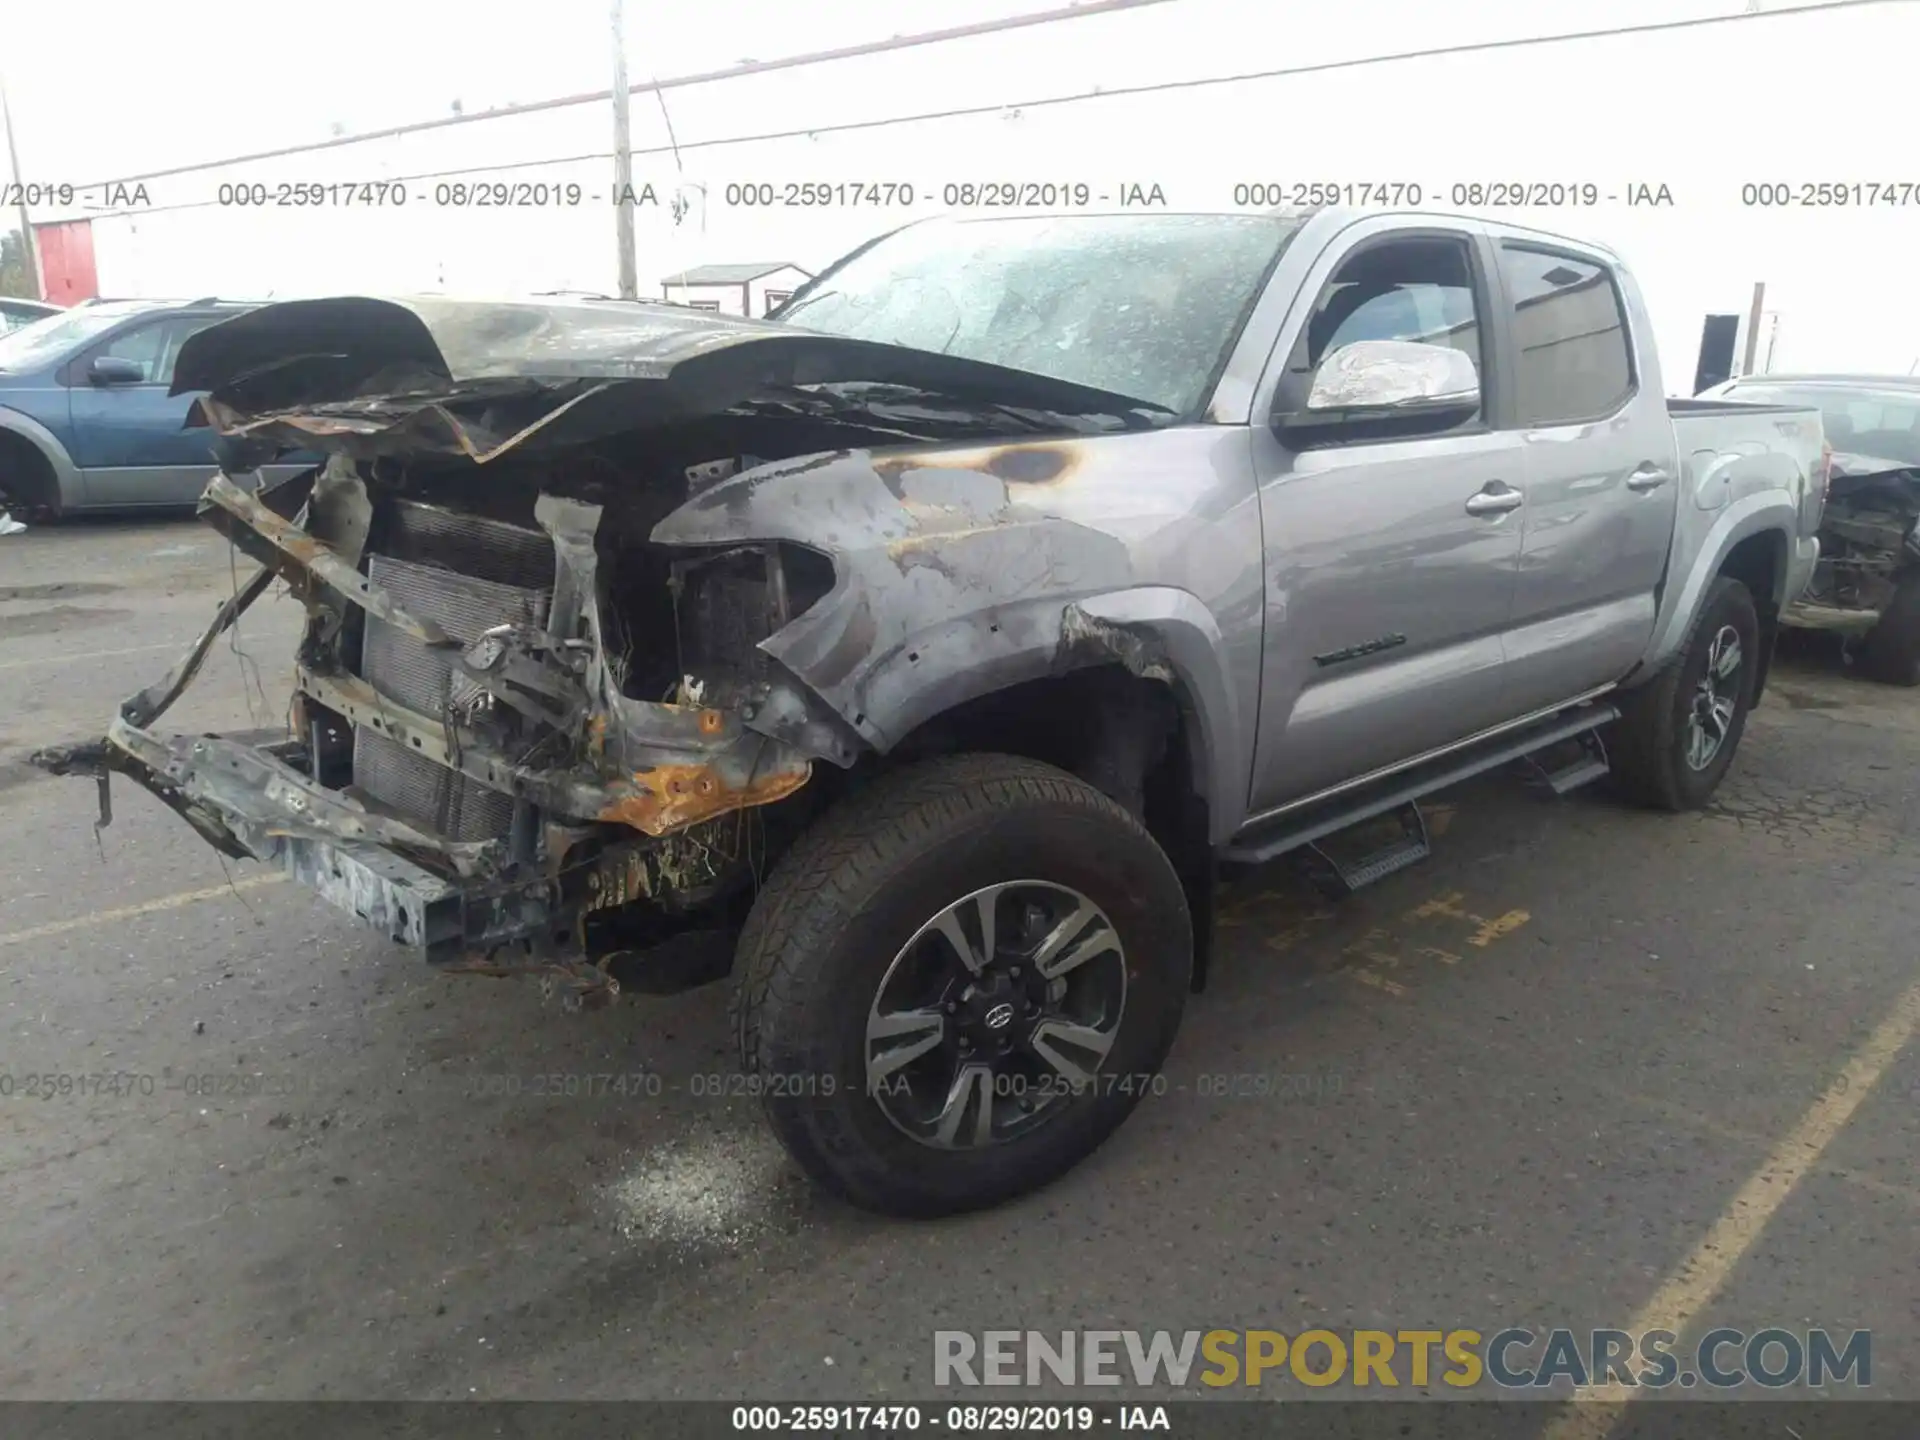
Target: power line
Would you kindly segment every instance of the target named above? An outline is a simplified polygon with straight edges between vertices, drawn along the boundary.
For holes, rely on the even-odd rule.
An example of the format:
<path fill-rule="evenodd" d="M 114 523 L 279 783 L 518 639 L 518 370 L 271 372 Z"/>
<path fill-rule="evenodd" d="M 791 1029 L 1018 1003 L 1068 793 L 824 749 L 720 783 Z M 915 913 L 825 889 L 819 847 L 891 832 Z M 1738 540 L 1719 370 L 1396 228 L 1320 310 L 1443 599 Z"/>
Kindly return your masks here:
<path fill-rule="evenodd" d="M 1480 53 L 1637 34 L 1669 32 L 1821 12 L 1910 3 L 1915 0 L 1822 0 L 1772 9 L 1547 35 L 1472 42 L 1237 73 L 1096 89 L 1088 93 L 958 107 L 897 116 L 786 129 L 633 149 L 634 156 L 650 156 L 970 117 L 1078 103 L 1231 85 L 1470 53 Z M 577 164 L 610 159 L 612 151 L 596 151 L 573 155 L 436 169 L 387 178 L 383 183 L 395 184 Z M 220 202 L 209 200 L 118 211 L 97 218 L 115 218 L 212 207 Z M 192 166 L 165 173 L 183 173 L 211 166 Z"/>
<path fill-rule="evenodd" d="M 628 94 L 653 93 L 919 47 L 1167 3 L 1172 0 L 1078 0 L 1064 7 L 810 52 L 630 85 Z M 138 182 L 380 140 L 451 127 L 609 101 L 614 91 L 606 89 L 493 108 L 473 114 L 452 115 L 225 158 L 187 164 L 75 186 L 75 190 Z"/>

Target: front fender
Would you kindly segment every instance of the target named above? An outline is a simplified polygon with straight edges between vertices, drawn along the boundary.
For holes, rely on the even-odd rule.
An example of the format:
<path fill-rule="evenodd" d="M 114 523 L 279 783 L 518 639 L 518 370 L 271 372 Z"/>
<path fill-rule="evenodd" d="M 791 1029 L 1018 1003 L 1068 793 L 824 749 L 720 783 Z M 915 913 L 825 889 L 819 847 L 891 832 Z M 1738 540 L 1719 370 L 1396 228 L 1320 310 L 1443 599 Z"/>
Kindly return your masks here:
<path fill-rule="evenodd" d="M 80 508 L 83 503 L 83 487 L 80 473 L 65 446 L 51 430 L 26 412 L 0 405 L 0 429 L 20 436 L 34 446 L 47 461 L 52 471 L 57 493 L 48 499 L 62 512 Z"/>
<path fill-rule="evenodd" d="M 1183 693 L 1191 772 L 1207 790 L 1217 843 L 1228 838 L 1240 822 L 1251 758 L 1249 737 L 1241 733 L 1239 698 L 1227 663 L 1221 625 L 1196 596 L 1170 587 L 1144 586 L 1067 600 L 1056 597 L 1027 600 L 949 619 L 917 633 L 869 669 L 861 693 L 861 725 L 876 748 L 884 750 L 917 727 L 966 702 L 1021 684 L 1097 664 L 1120 664 L 1142 677 L 1170 684 Z"/>
<path fill-rule="evenodd" d="M 1247 810 L 1248 782 L 1252 772 L 1254 736 L 1243 720 L 1242 698 L 1228 656 L 1229 644 L 1215 615 L 1192 593 L 1168 587 L 1143 587 L 1086 600 L 1075 607 L 1081 616 L 1147 642 L 1144 655 L 1119 657 L 1132 668 L 1162 659 L 1171 675 L 1165 676 L 1183 690 L 1189 707 L 1185 720 L 1193 775 L 1207 786 L 1212 843 L 1223 844 L 1243 825 Z"/>
<path fill-rule="evenodd" d="M 756 466 L 707 487 L 653 527 L 651 538 L 662 545 L 710 547 L 771 542 L 796 544 L 831 558 L 834 584 L 758 645 L 761 651 L 869 748 L 886 753 L 922 724 L 973 698 L 1086 665 L 1115 663 L 1182 689 L 1190 712 L 1195 783 L 1206 786 L 1215 824 L 1237 825 L 1245 810 L 1263 592 L 1260 533 L 1242 433 L 1198 428 L 1093 437 L 828 452 Z M 793 723 L 799 707 L 783 702 L 746 722 L 764 730 Z"/>

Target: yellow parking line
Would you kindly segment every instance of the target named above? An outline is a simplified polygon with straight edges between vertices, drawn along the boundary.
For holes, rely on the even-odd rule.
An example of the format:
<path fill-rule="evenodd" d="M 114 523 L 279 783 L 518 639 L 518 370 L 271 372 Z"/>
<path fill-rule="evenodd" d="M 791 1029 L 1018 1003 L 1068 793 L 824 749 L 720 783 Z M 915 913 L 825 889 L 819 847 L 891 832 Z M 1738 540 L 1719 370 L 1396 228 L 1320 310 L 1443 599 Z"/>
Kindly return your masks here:
<path fill-rule="evenodd" d="M 1608 1088 L 1603 1093 L 1622 1102 L 1640 1107 L 1674 1124 L 1691 1128 L 1735 1144 L 1765 1149 L 1771 1146 L 1771 1140 L 1750 1130 L 1721 1122 L 1710 1116 L 1659 1098 L 1628 1090 Z M 1874 1193 L 1897 1199 L 1920 1210 L 1920 1189 L 1898 1185 L 1850 1168 L 1829 1164 L 1821 1168 L 1826 1177 L 1840 1179 Z"/>
<path fill-rule="evenodd" d="M 1627 1328 L 1636 1333 L 1662 1329 L 1676 1334 L 1716 1297 L 1743 1256 L 1798 1183 L 1817 1162 L 1920 1025 L 1920 984 L 1906 991 L 1825 1092 L 1740 1189 L 1697 1246 L 1672 1273 Z M 1573 1397 L 1582 1403 L 1561 1415 L 1543 1434 L 1542 1440 L 1598 1440 L 1609 1432 L 1633 1393 L 1631 1386 L 1613 1382 L 1578 1389 Z"/>
<path fill-rule="evenodd" d="M 284 872 L 271 872 L 212 887 L 175 894 L 123 907 L 89 913 L 9 933 L 0 934 L 0 948 L 11 946 L 101 924 L 109 924 L 148 914 L 181 908 L 194 903 L 281 882 L 288 878 Z"/>

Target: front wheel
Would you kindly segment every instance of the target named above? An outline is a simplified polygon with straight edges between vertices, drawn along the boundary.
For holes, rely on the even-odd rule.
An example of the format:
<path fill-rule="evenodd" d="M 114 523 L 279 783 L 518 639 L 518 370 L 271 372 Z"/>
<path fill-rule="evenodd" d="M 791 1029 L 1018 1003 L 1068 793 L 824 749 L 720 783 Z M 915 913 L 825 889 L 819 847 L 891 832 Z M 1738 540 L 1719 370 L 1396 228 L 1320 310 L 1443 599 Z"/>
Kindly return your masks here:
<path fill-rule="evenodd" d="M 1192 930 L 1180 881 L 1166 856 L 1130 813 L 1088 784 L 1049 766 L 1008 756 L 966 755 L 937 759 L 885 776 L 830 811 L 785 854 L 756 901 L 740 940 L 733 1019 L 744 1071 L 755 1081 L 776 1134 L 810 1177 L 855 1204 L 887 1214 L 928 1217 L 991 1206 L 1056 1179 L 1108 1138 L 1145 1094 L 1166 1088 L 1160 1069 L 1178 1026 L 1192 970 Z"/>
<path fill-rule="evenodd" d="M 1892 598 L 1873 629 L 1868 633 L 1862 652 L 1863 668 L 1874 678 L 1886 683 L 1906 687 L 1920 686 L 1920 571 L 1911 570 L 1900 579 Z"/>
<path fill-rule="evenodd" d="M 1631 692 L 1607 742 L 1615 785 L 1629 800 L 1654 808 L 1678 811 L 1702 807 L 1725 775 L 1742 736 L 1762 663 L 1759 622 L 1750 592 L 1737 580 L 1721 576 L 1712 583 L 1681 653 L 1655 678 Z"/>

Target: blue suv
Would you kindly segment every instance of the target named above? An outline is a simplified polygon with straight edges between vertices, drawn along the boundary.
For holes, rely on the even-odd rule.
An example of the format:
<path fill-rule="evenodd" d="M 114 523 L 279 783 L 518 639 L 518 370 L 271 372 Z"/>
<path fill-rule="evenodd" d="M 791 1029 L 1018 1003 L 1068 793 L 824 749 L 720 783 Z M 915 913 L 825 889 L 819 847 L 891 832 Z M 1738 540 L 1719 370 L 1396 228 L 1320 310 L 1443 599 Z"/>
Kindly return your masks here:
<path fill-rule="evenodd" d="M 207 427 L 184 428 L 195 394 L 169 395 L 175 361 L 187 336 L 254 307 L 211 299 L 189 303 L 127 300 L 89 302 L 0 336 L 0 510 L 29 523 L 84 511 L 155 509 L 192 506 L 217 468 L 213 453 L 217 433 Z M 269 481 L 303 467 L 298 463 L 262 466 L 262 478 Z"/>

